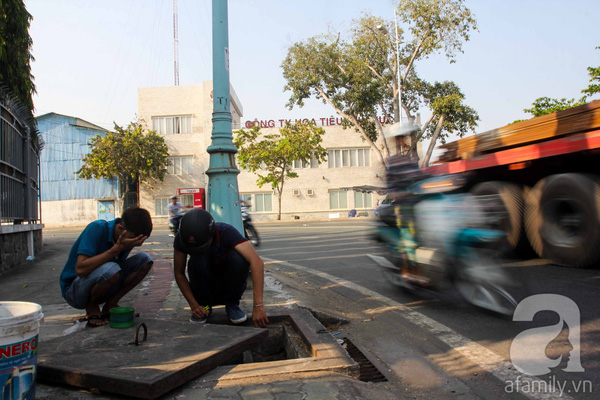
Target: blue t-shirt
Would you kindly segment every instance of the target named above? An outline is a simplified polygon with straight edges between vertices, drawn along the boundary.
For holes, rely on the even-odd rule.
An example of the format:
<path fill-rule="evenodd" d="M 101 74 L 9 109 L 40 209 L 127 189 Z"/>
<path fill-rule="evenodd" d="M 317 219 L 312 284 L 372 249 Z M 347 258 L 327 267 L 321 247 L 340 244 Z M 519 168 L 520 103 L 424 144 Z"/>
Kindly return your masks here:
<path fill-rule="evenodd" d="M 248 241 L 235 227 L 226 223 L 216 222 L 216 229 L 215 238 L 212 243 L 207 254 L 212 261 L 214 265 L 223 264 L 227 259 L 229 253 L 239 244 Z M 181 246 L 180 234 L 178 230 L 174 240 L 174 247 L 180 251 L 187 254 Z M 195 257 L 195 255 L 191 255 L 191 257 Z"/>
<path fill-rule="evenodd" d="M 91 257 L 98 255 L 112 248 L 114 244 L 113 234 L 116 223 L 120 222 L 120 218 L 111 221 L 99 220 L 93 222 L 88 225 L 80 235 L 72 247 L 67 261 L 60 276 L 60 284 L 63 297 L 77 276 L 76 271 L 75 272 L 78 255 L 82 254 Z M 131 250 L 126 250 L 118 255 L 113 261 L 120 262 L 127 258 Z"/>

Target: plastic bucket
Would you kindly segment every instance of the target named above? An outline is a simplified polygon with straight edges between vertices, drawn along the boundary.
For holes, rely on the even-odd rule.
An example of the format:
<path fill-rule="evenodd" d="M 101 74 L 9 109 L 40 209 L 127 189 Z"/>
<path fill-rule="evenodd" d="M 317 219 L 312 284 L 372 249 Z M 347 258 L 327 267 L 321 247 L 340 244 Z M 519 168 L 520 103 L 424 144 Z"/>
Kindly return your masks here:
<path fill-rule="evenodd" d="M 110 328 L 128 328 L 134 326 L 134 309 L 130 307 L 116 307 L 110 309 Z"/>
<path fill-rule="evenodd" d="M 0 400 L 33 399 L 35 396 L 35 382 L 37 366 L 38 338 L 40 324 L 43 319 L 42 307 L 38 304 L 26 302 L 0 302 Z"/>

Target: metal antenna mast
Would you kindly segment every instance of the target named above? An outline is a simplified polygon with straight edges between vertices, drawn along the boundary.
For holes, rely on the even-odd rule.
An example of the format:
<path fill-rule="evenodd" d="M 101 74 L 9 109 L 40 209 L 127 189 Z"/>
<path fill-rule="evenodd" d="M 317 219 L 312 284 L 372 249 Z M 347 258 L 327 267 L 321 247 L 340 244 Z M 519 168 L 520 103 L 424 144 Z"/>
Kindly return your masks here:
<path fill-rule="evenodd" d="M 177 86 L 179 85 L 179 63 L 178 40 L 178 13 L 177 0 L 173 0 L 173 20 L 174 42 L 174 85 Z"/>

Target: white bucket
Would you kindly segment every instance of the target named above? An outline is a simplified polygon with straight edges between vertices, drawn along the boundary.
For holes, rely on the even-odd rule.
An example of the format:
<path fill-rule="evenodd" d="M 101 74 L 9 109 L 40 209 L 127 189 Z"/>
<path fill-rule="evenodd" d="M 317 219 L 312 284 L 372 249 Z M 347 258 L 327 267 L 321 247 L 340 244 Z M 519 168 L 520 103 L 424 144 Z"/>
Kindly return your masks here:
<path fill-rule="evenodd" d="M 35 380 L 37 367 L 38 337 L 40 324 L 43 319 L 42 307 L 38 304 L 26 302 L 12 302 L 0 302 L 0 400 L 16 400 L 35 399 Z"/>

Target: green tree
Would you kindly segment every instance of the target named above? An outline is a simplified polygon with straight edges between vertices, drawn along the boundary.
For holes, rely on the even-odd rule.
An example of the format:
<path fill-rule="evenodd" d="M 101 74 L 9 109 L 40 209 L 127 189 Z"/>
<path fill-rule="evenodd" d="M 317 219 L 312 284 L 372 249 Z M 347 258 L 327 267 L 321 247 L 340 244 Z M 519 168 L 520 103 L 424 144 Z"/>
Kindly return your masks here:
<path fill-rule="evenodd" d="M 421 162 L 421 166 L 428 166 L 437 141 L 441 140 L 443 144 L 451 133 L 463 137 L 469 130 L 473 133 L 479 119 L 478 113 L 472 108 L 464 104 L 464 96 L 456 84 L 452 82 L 447 81 L 442 83 L 437 82 L 430 87 L 428 96 L 431 100 L 430 107 L 432 111 L 432 115 L 430 119 L 425 125 L 426 137 L 431 139 L 427 152 Z M 430 120 L 437 120 L 437 123 L 431 125 Z"/>
<path fill-rule="evenodd" d="M 587 68 L 590 78 L 588 87 L 580 91 L 585 95 L 577 101 L 574 97 L 570 99 L 564 98 L 558 99 L 546 97 L 537 98 L 532 104 L 532 108 L 524 109 L 523 111 L 531 114 L 536 117 L 556 112 L 565 110 L 585 104 L 590 96 L 592 96 L 600 92 L 600 67 L 589 67 Z M 596 47 L 596 49 L 600 49 L 600 47 Z M 512 122 L 520 122 L 521 120 Z"/>
<path fill-rule="evenodd" d="M 408 0 L 400 2 L 397 12 L 398 17 L 407 27 L 406 40 L 402 29 L 397 30 L 392 22 L 365 14 L 359 20 L 355 20 L 347 39 L 339 33 L 316 36 L 292 45 L 282 65 L 284 78 L 288 81 L 284 89 L 292 92 L 287 105 L 291 110 L 295 105 L 302 107 L 306 99 L 314 97 L 332 106 L 338 114 L 345 119 L 345 127 L 353 127 L 374 150 L 384 165 L 390 151 L 385 139 L 383 150 L 374 145 L 378 137 L 383 136 L 383 123 L 390 119 L 399 121 L 400 109 L 397 102 L 400 97 L 402 110 L 411 122 L 415 120 L 418 109 L 424 101 L 428 85 L 417 76 L 415 63 L 434 54 L 442 53 L 453 63 L 457 53 L 462 52 L 462 44 L 469 39 L 469 32 L 477 29 L 474 16 L 464 5 L 462 0 Z M 423 132 L 412 132 L 410 153 L 416 156 L 417 142 Z M 396 46 L 396 34 L 400 45 Z"/>
<path fill-rule="evenodd" d="M 32 95 L 36 93 L 33 76 L 31 72 L 31 62 L 35 60 L 31 52 L 32 40 L 28 31 L 32 17 L 28 12 L 22 0 L 1 0 L 0 5 L 0 82 L 6 85 L 9 89 L 32 113 L 34 109 Z"/>
<path fill-rule="evenodd" d="M 587 96 L 592 96 L 595 94 L 600 92 L 600 67 L 587 67 L 590 78 L 588 88 L 581 91 Z M 596 49 L 600 49 L 599 45 Z"/>
<path fill-rule="evenodd" d="M 109 132 L 103 136 L 97 135 L 89 142 L 91 150 L 83 159 L 84 165 L 75 173 L 81 178 L 87 179 L 102 178 L 118 178 L 121 186 L 124 199 L 127 192 L 131 191 L 130 184 L 133 182 L 146 183 L 150 184 L 155 181 L 163 181 L 168 163 L 168 148 L 164 141 L 164 138 L 153 131 L 144 132 L 143 126 L 137 122 L 131 122 L 126 129 L 116 124 L 113 132 Z"/>
<path fill-rule="evenodd" d="M 241 167 L 258 175 L 257 183 L 259 187 L 269 183 L 278 196 L 278 214 L 277 219 L 281 220 L 281 202 L 284 184 L 287 179 L 297 178 L 298 174 L 292 169 L 294 161 L 310 162 L 312 158 L 320 162 L 326 160 L 327 150 L 321 146 L 322 138 L 325 132 L 322 128 L 318 128 L 312 124 L 303 124 L 299 121 L 294 124 L 287 124 L 276 133 L 263 135 L 258 127 L 254 127 L 249 130 L 237 130 L 234 142 L 239 151 L 238 160 Z"/>
<path fill-rule="evenodd" d="M 563 99 L 555 99 L 547 97 L 541 97 L 532 102 L 532 108 L 522 110 L 533 115 L 533 117 L 537 117 L 555 112 L 564 110 L 581 105 L 586 104 L 586 97 L 584 97 L 579 100 L 562 98 Z"/>

